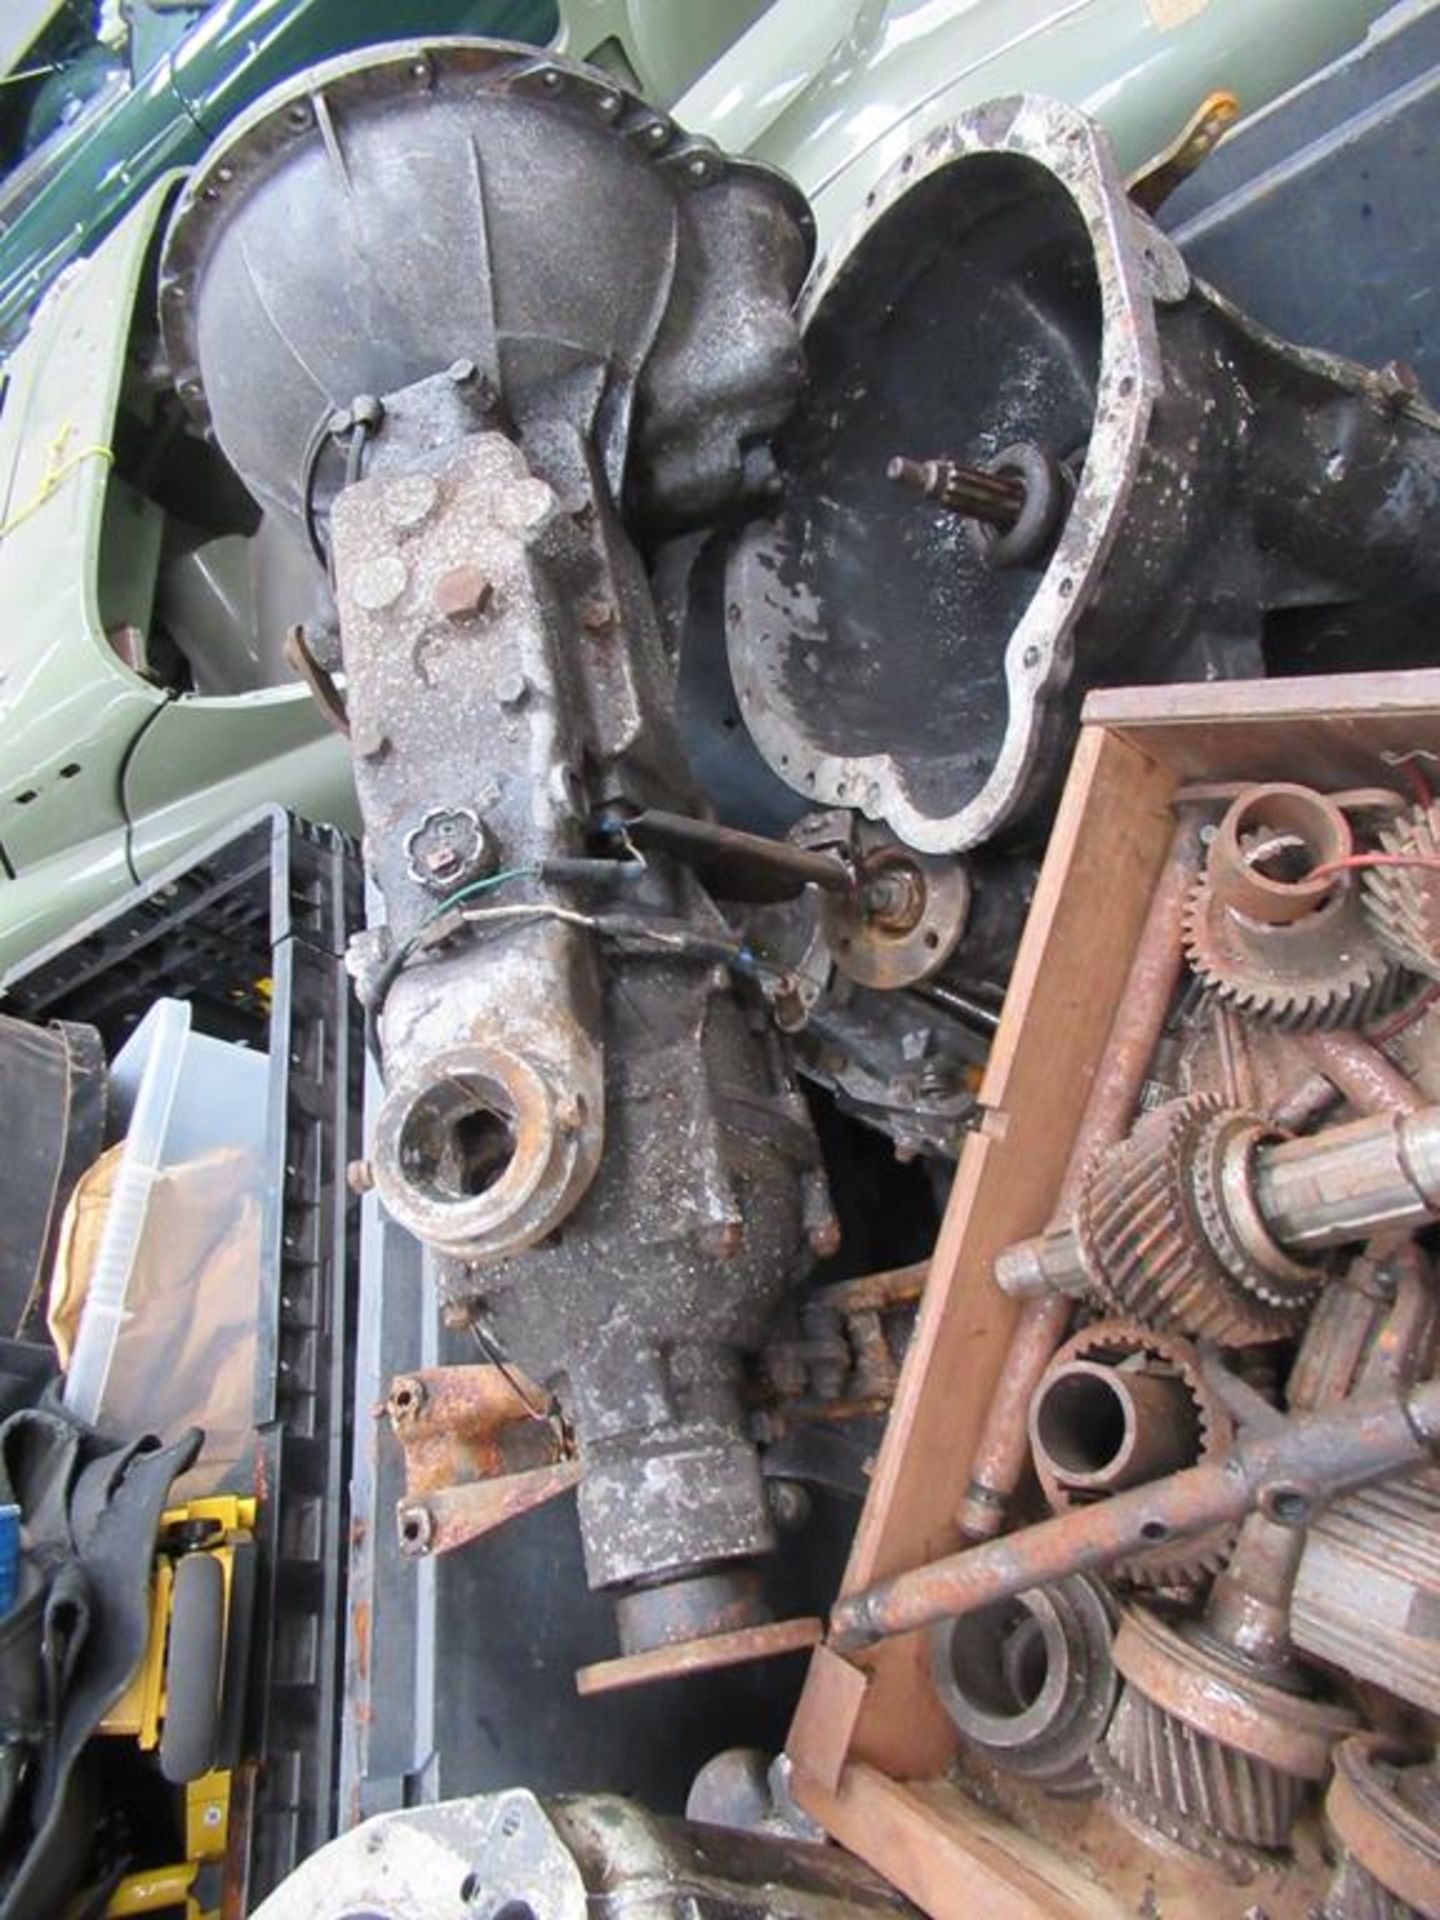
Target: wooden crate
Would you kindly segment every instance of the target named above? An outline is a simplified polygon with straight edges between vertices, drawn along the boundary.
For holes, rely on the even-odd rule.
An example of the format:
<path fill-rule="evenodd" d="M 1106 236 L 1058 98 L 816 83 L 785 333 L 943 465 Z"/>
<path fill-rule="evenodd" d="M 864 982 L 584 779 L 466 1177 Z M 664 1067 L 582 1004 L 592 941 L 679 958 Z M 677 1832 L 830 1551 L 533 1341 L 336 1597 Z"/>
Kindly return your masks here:
<path fill-rule="evenodd" d="M 1091 697 L 980 1095 L 984 1117 L 963 1151 L 915 1331 L 842 1587 L 848 1593 L 958 1547 L 955 1513 L 1018 1309 L 992 1282 L 994 1255 L 1047 1224 L 1173 823 L 1168 802 L 1179 785 L 1220 780 L 1291 779 L 1330 789 L 1358 785 L 1408 786 L 1405 763 L 1413 758 L 1440 792 L 1440 671 L 1111 691 Z M 860 1854 L 939 1920 L 1133 1914 L 1148 1882 L 1169 1918 L 1242 1916 L 1259 1898 L 1118 1836 L 1108 1817 L 1049 1800 L 1021 1828 L 943 1779 L 959 1744 L 929 1684 L 927 1636 L 913 1633 L 851 1658 L 818 1648 L 788 1737 L 798 1799 L 843 1844 Z M 1266 1913 L 1303 1912 L 1314 1878 L 1264 1893 Z"/>

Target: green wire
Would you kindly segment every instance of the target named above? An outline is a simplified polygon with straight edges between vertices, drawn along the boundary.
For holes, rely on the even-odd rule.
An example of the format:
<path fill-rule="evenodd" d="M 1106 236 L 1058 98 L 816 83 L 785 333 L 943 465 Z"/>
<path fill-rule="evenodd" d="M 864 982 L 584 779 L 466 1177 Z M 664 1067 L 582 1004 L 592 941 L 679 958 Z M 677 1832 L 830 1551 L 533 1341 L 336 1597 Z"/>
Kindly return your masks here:
<path fill-rule="evenodd" d="M 467 899 L 492 889 L 511 880 L 539 875 L 539 865 L 531 864 L 502 870 L 471 883 L 449 895 L 422 924 L 417 933 L 432 924 L 455 906 Z"/>

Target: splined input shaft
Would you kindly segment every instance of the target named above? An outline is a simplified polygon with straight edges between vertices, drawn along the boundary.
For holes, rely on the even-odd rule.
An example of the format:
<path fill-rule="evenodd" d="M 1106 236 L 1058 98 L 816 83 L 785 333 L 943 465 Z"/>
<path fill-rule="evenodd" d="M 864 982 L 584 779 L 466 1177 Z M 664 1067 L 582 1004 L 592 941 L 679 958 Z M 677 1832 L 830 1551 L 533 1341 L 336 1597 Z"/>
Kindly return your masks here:
<path fill-rule="evenodd" d="M 934 501 L 968 517 L 978 519 L 1005 531 L 1014 525 L 1025 507 L 1027 494 L 1024 482 L 1014 475 L 994 473 L 947 459 L 917 461 L 898 455 L 887 463 L 887 478 L 918 496 Z"/>

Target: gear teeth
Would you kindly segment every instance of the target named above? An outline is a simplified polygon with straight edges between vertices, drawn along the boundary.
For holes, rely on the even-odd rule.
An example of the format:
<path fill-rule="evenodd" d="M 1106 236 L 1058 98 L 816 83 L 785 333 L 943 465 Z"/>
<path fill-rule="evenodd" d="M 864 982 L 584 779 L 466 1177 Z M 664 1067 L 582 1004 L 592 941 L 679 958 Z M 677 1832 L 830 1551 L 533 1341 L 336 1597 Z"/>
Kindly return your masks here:
<path fill-rule="evenodd" d="M 1424 1920 L 1419 1911 L 1390 1892 L 1353 1857 L 1346 1854 L 1337 1869 L 1319 1913 L 1319 1920 Z"/>
<path fill-rule="evenodd" d="M 1288 1847 L 1289 1837 L 1304 1803 L 1307 1783 L 1193 1728 L 1127 1684 L 1122 1694 L 1097 1763 L 1106 1797 L 1116 1811 L 1222 1866 L 1233 1878 L 1244 1881 Z"/>
<path fill-rule="evenodd" d="M 1363 903 L 1368 923 L 1386 951 L 1398 965 L 1440 981 L 1440 803 L 1433 802 L 1414 810 L 1380 834 L 1381 848 L 1386 853 L 1437 861 L 1437 867 L 1371 867 L 1363 874 Z"/>
<path fill-rule="evenodd" d="M 1264 1343 L 1295 1331 L 1309 1311 L 1314 1291 L 1279 1304 L 1230 1272 L 1215 1255 L 1197 1206 L 1190 1173 L 1194 1149 L 1206 1124 L 1224 1117 L 1226 1109 L 1217 1095 L 1201 1094 L 1169 1103 L 1144 1115 L 1125 1141 L 1099 1155 L 1088 1174 L 1073 1224 L 1091 1287 L 1116 1317 L 1139 1319 L 1160 1332 L 1173 1332 L 1230 1346 Z"/>
<path fill-rule="evenodd" d="M 1397 959 L 1387 950 L 1361 910 L 1338 909 L 1331 951 L 1324 966 L 1288 964 L 1281 943 L 1292 935 L 1292 928 L 1273 930 L 1274 958 L 1261 959 L 1258 950 L 1268 935 L 1264 928 L 1246 929 L 1253 951 L 1247 952 L 1236 935 L 1237 923 L 1213 894 L 1208 880 L 1203 875 L 1192 890 L 1183 918 L 1184 949 L 1192 971 L 1217 998 L 1241 1014 L 1276 1029 L 1288 1032 L 1366 1025 L 1388 1011 L 1402 995 L 1403 979 Z"/>

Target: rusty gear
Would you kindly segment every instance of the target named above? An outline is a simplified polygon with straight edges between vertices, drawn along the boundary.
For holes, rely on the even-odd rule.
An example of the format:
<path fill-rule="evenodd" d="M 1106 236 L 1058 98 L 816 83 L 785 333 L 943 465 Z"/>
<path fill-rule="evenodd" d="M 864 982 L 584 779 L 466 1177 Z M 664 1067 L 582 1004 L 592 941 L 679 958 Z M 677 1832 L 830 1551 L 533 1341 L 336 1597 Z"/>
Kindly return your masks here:
<path fill-rule="evenodd" d="M 1385 1009 L 1396 996 L 1400 972 L 1366 919 L 1358 878 L 1343 872 L 1325 877 L 1320 870 L 1350 856 L 1354 845 L 1348 821 L 1334 802 L 1307 788 L 1279 783 L 1248 788 L 1233 802 L 1214 833 L 1204 871 L 1191 892 L 1184 919 L 1185 947 L 1192 969 L 1220 999 L 1253 1018 L 1289 1030 L 1364 1023 Z"/>
<path fill-rule="evenodd" d="M 1336 1751 L 1334 1776 L 1326 1802 L 1326 1818 L 1343 1852 L 1322 1909 L 1323 1920 L 1405 1920 L 1440 1912 L 1440 1769 L 1434 1759 L 1418 1760 L 1401 1752 L 1380 1736 L 1362 1734 L 1345 1741 Z"/>
<path fill-rule="evenodd" d="M 1032 1450 L 1039 1484 L 1053 1510 L 1060 1512 L 1095 1496 L 1068 1483 L 1038 1441 L 1035 1416 L 1050 1384 L 1076 1361 L 1124 1370 L 1135 1369 L 1174 1381 L 1182 1388 L 1190 1409 L 1194 1448 L 1192 1464 L 1225 1454 L 1233 1439 L 1233 1423 L 1226 1407 L 1202 1371 L 1198 1353 L 1187 1341 L 1148 1329 L 1136 1321 L 1113 1319 L 1096 1322 L 1076 1333 L 1058 1349 L 1032 1401 Z M 1234 1545 L 1236 1528 L 1226 1525 L 1193 1538 L 1174 1539 L 1117 1564 L 1112 1574 L 1146 1588 L 1196 1588 L 1220 1570 Z"/>
<path fill-rule="evenodd" d="M 1218 1865 L 1236 1884 L 1245 1884 L 1274 1859 L 1271 1850 L 1230 1836 L 1236 1831 L 1288 1834 L 1303 1795 L 1303 1785 L 1189 1727 L 1128 1686 L 1122 1692 L 1105 1741 L 1092 1758 L 1107 1806 L 1129 1826 L 1164 1838 Z"/>
<path fill-rule="evenodd" d="M 1145 1609 L 1126 1612 L 1115 1645 L 1115 1663 L 1126 1683 L 1097 1768 L 1116 1810 L 1215 1860 L 1237 1877 L 1285 1848 L 1311 1783 L 1325 1776 L 1333 1744 L 1353 1727 L 1353 1715 L 1277 1684 L 1272 1669 L 1258 1670 L 1202 1626 L 1179 1632 Z"/>
<path fill-rule="evenodd" d="M 1358 888 L 1348 881 L 1307 921 L 1274 928 L 1250 922 L 1218 901 L 1206 877 L 1201 877 L 1186 908 L 1184 931 L 1186 954 L 1192 969 L 1216 996 L 1251 1018 L 1288 1031 L 1368 1024 L 1395 1003 L 1400 985 L 1400 971 L 1366 918 Z"/>
<path fill-rule="evenodd" d="M 1381 848 L 1386 854 L 1420 859 L 1435 865 L 1370 867 L 1363 875 L 1362 901 L 1370 925 L 1391 958 L 1403 967 L 1440 981 L 1440 803 L 1433 802 L 1413 809 L 1406 817 L 1381 832 Z"/>
<path fill-rule="evenodd" d="M 1153 1329 L 1234 1346 L 1261 1343 L 1294 1332 L 1310 1310 L 1321 1283 L 1320 1270 L 1293 1261 L 1251 1218 L 1244 1238 L 1235 1228 L 1234 1169 L 1263 1141 L 1284 1137 L 1262 1120 L 1226 1109 L 1216 1095 L 1196 1095 L 1171 1102 L 1143 1116 L 1126 1140 L 1101 1154 L 1088 1172 L 1073 1224 L 1081 1258 L 1093 1291 L 1117 1317 L 1138 1319 Z"/>

